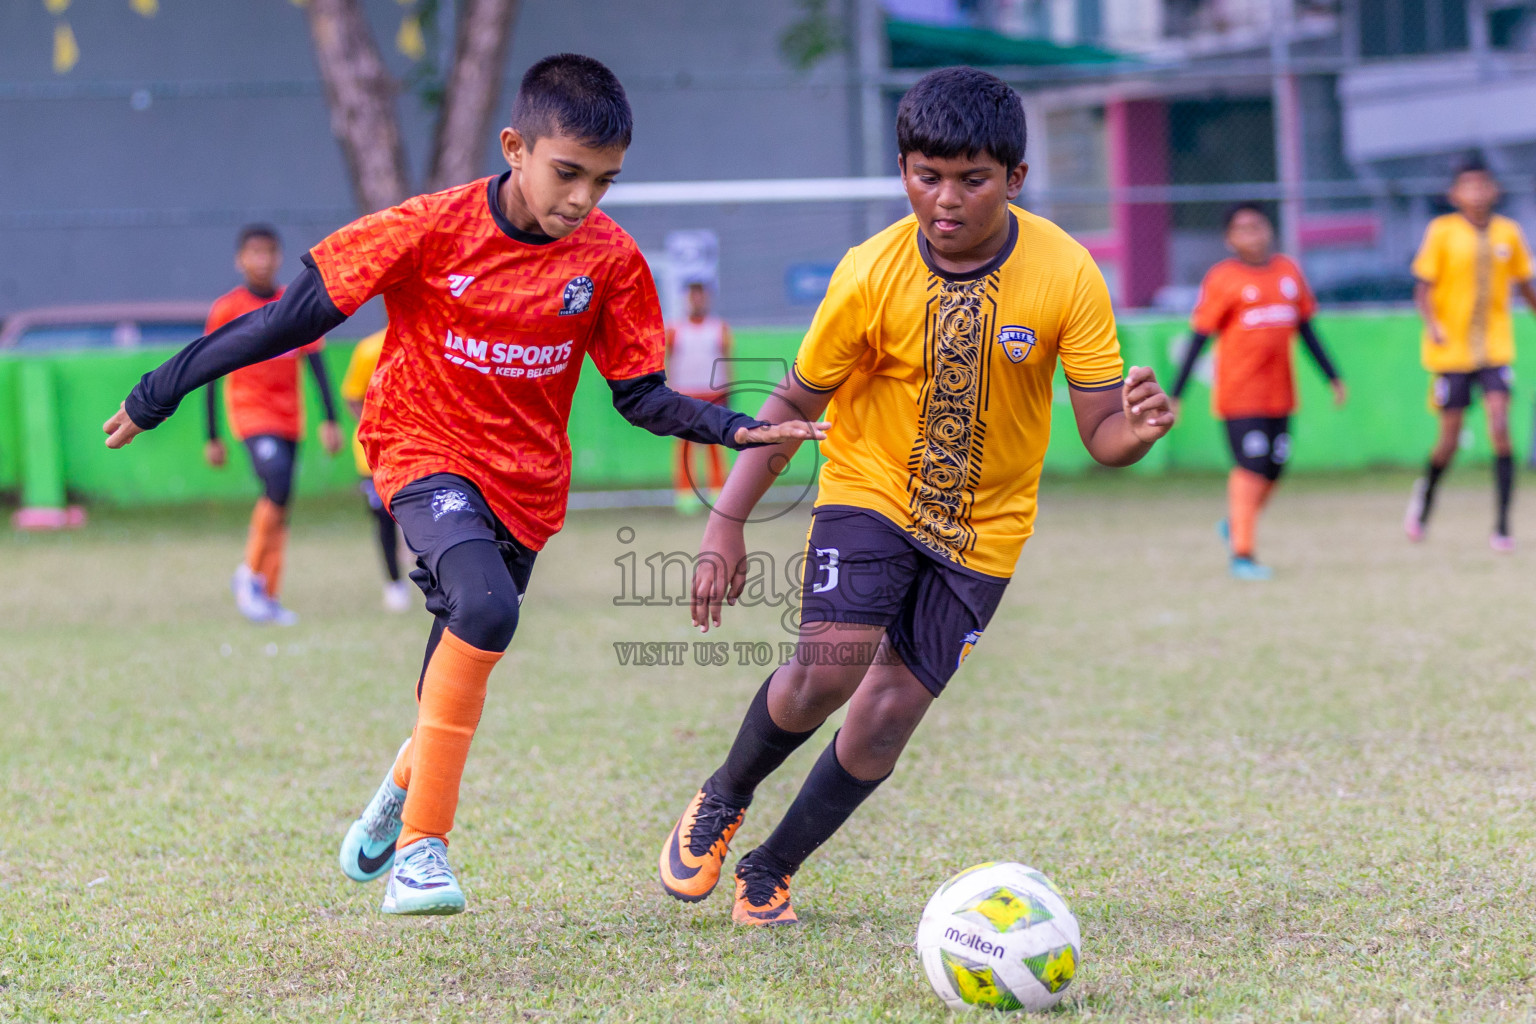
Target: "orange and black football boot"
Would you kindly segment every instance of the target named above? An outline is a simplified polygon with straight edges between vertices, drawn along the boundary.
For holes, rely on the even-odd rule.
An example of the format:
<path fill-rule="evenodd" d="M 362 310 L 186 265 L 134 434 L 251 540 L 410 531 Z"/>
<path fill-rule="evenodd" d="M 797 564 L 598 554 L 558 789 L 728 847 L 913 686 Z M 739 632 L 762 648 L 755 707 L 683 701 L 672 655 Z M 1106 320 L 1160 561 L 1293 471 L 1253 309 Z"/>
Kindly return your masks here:
<path fill-rule="evenodd" d="M 745 808 L 724 801 L 702 788 L 692 800 L 669 836 L 659 858 L 659 873 L 662 886 L 670 896 L 688 902 L 698 902 L 709 896 L 716 886 L 731 840 L 743 821 Z"/>
<path fill-rule="evenodd" d="M 798 924 L 798 919 L 790 903 L 790 875 L 781 873 L 758 862 L 749 855 L 738 864 L 735 872 L 736 888 L 732 916 L 733 922 L 738 925 L 756 927 Z"/>

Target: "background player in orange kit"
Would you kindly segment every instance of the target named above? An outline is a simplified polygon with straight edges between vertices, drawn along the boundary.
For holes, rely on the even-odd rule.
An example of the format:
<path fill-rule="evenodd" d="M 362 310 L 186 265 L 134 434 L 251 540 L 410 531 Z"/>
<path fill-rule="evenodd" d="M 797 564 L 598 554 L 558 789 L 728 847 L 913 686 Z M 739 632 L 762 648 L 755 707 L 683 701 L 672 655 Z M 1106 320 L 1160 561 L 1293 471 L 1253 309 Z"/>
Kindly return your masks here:
<path fill-rule="evenodd" d="M 683 321 L 667 327 L 667 375 L 671 387 L 686 395 L 719 404 L 726 402 L 729 383 L 726 363 L 732 348 L 730 329 L 723 320 L 711 314 L 709 282 L 699 279 L 687 281 L 686 291 L 687 313 Z M 693 514 L 701 509 L 692 463 L 693 444 L 686 439 L 677 439 L 674 475 L 675 507 L 680 514 Z M 717 495 L 725 480 L 724 459 L 719 446 L 704 446 L 707 463 L 709 489 Z"/>
<path fill-rule="evenodd" d="M 1171 393 L 1176 400 L 1182 393 L 1209 335 L 1217 333 L 1214 414 L 1223 420 L 1235 462 L 1228 479 L 1228 516 L 1221 528 L 1230 545 L 1230 573 L 1240 580 L 1267 580 L 1272 573 L 1254 559 L 1257 520 L 1290 456 L 1289 418 L 1297 406 L 1290 341 L 1297 333 L 1330 383 L 1338 406 L 1345 402 L 1346 390 L 1311 325 L 1316 303 L 1300 268 L 1286 256 L 1273 252 L 1273 229 L 1267 214 L 1257 204 L 1241 204 L 1228 212 L 1225 241 L 1235 257 L 1218 263 L 1206 274 L 1192 319 L 1193 336 Z"/>
<path fill-rule="evenodd" d="M 230 429 L 246 447 L 263 492 L 251 514 L 245 557 L 230 582 L 238 611 L 252 622 L 292 625 L 298 617 L 279 603 L 286 551 L 289 502 L 291 498 L 297 446 L 304 433 L 300 355 L 306 357 L 322 398 L 326 417 L 321 426 L 322 445 L 331 456 L 340 450 L 341 439 L 330 384 L 320 353 L 324 343 L 312 338 L 309 343 L 265 361 L 234 370 L 227 378 L 225 398 Z M 281 242 L 275 228 L 256 223 L 243 228 L 238 237 L 235 264 L 245 283 L 215 300 L 204 329 L 209 334 L 240 316 L 280 299 L 284 291 L 275 281 L 282 262 Z M 206 460 L 216 468 L 224 466 L 228 457 L 218 429 L 218 381 L 208 383 Z"/>
<path fill-rule="evenodd" d="M 274 356 L 336 327 L 372 297 L 383 295 L 389 323 L 379 368 L 367 390 L 360 433 L 378 491 L 419 557 L 412 575 L 435 618 L 416 690 L 417 722 L 369 804 L 343 839 L 339 860 L 347 876 L 362 882 L 390 872 L 381 910 L 393 914 L 450 914 L 464 910 L 465 900 L 446 855 L 467 754 L 484 705 L 489 675 L 512 639 L 538 550 L 563 525 L 571 473 L 568 419 L 583 357 L 588 355 L 609 383 L 615 407 L 630 422 L 659 434 L 739 447 L 824 437 L 825 423 L 770 423 L 680 395 L 664 385 L 664 329 L 656 289 L 636 242 L 596 206 L 620 171 L 631 138 L 632 116 L 623 88 L 606 66 L 586 56 L 562 54 L 540 60 L 525 74 L 500 143 L 508 171 L 365 216 L 328 236 L 305 256 L 306 269 L 282 298 L 197 341 L 142 379 L 103 428 L 113 449 L 163 421 L 192 390 L 232 369 Z"/>

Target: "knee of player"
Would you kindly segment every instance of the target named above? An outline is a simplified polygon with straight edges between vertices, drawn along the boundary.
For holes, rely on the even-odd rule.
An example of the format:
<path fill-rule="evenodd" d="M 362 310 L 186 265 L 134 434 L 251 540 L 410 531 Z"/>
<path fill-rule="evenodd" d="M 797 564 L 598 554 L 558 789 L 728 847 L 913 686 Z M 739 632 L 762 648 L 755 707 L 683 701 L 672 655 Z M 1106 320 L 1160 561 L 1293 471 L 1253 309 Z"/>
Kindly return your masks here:
<path fill-rule="evenodd" d="M 476 587 L 468 587 L 454 596 L 448 627 L 459 639 L 482 650 L 505 651 L 517 628 L 519 617 L 519 601 L 514 588 L 509 585 L 504 588 L 486 588 L 483 584 Z"/>
<path fill-rule="evenodd" d="M 844 704 L 859 681 L 855 677 L 850 685 L 846 677 L 849 673 L 845 666 L 807 663 L 797 659 L 780 668 L 774 679 L 774 689 L 781 689 L 781 699 L 798 715 L 825 716 Z M 863 675 L 862 666 L 858 671 L 858 677 Z"/>

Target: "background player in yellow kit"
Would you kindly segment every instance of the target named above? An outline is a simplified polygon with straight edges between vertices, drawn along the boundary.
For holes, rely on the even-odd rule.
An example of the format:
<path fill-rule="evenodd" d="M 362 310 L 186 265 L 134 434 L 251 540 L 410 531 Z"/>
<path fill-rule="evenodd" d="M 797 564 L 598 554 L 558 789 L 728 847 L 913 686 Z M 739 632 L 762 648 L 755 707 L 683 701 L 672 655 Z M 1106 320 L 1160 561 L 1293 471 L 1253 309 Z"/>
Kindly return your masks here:
<path fill-rule="evenodd" d="M 682 394 L 719 404 L 725 403 L 729 384 L 725 360 L 731 355 L 731 334 L 727 323 L 712 314 L 709 283 L 701 278 L 686 282 L 686 317 L 667 327 L 667 375 L 671 386 Z M 725 461 L 719 447 L 714 445 L 697 446 L 682 437 L 675 441 L 676 457 L 674 472 L 675 507 L 680 514 L 692 514 L 703 507 L 696 490 L 698 480 L 692 466 L 693 452 L 700 447 L 706 456 L 708 488 L 717 495 L 725 481 Z"/>
<path fill-rule="evenodd" d="M 1108 289 L 1087 251 L 1053 223 L 1011 206 L 1025 182 L 1026 119 L 1019 95 L 993 75 L 970 68 L 949 68 L 926 75 L 901 100 L 897 123 L 901 176 L 914 214 L 849 251 L 839 264 L 788 377 L 764 406 L 764 415 L 817 418 L 830 401 L 830 422 L 804 569 L 798 655 L 770 675 L 754 698 L 725 761 L 695 794 L 659 853 L 663 889 L 681 901 L 703 900 L 715 887 L 728 847 L 759 784 L 846 702 L 849 714 L 772 834 L 737 865 L 733 921 L 749 926 L 791 923 L 790 877 L 890 773 L 914 729 L 986 629 L 1033 526 L 1058 361 L 1064 371 L 1081 440 L 1098 462 L 1119 467 L 1138 461 L 1174 422 L 1169 401 L 1147 368 L 1123 370 Z M 740 455 L 706 527 L 693 593 L 693 623 L 706 631 L 744 588 L 748 555 L 742 524 L 798 446 L 781 444 Z"/>
<path fill-rule="evenodd" d="M 386 610 L 399 613 L 411 608 L 410 585 L 401 578 L 398 553 L 399 545 L 398 526 L 383 502 L 373 481 L 371 468 L 355 427 L 352 439 L 353 456 L 361 479 L 359 486 L 372 517 L 387 579 L 383 589 L 383 604 Z M 359 341 L 351 355 L 341 388 L 342 398 L 355 419 L 361 420 L 367 389 L 379 362 L 387 330 L 380 330 Z"/>
<path fill-rule="evenodd" d="M 1513 486 L 1513 458 L 1508 425 L 1509 393 L 1515 352 L 1509 300 L 1512 285 L 1536 309 L 1530 252 L 1517 222 L 1492 212 L 1501 195 L 1496 179 L 1480 159 L 1467 161 L 1457 172 L 1447 196 L 1457 211 L 1432 220 L 1414 262 L 1415 302 L 1424 321 L 1421 349 L 1423 365 L 1433 376 L 1432 399 L 1439 414 L 1440 432 L 1423 478 L 1416 482 L 1405 519 L 1405 530 L 1411 541 L 1423 540 L 1439 481 L 1453 459 L 1474 386 L 1482 390 L 1487 423 L 1495 454 L 1496 517 L 1489 544 L 1497 552 L 1514 550 L 1508 519 Z"/>

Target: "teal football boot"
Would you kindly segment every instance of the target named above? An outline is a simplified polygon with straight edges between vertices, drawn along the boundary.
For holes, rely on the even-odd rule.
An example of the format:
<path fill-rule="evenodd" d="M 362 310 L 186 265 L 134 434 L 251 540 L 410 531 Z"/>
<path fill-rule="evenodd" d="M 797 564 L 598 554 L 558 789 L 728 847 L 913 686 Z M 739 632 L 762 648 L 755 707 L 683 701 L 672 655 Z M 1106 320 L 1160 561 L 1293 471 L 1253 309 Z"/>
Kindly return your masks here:
<path fill-rule="evenodd" d="M 465 907 L 465 898 L 447 860 L 446 846 L 441 839 L 429 837 L 413 843 L 397 859 L 390 876 L 381 908 L 382 913 L 400 915 L 447 915 L 461 913 Z"/>
<path fill-rule="evenodd" d="M 339 858 L 341 868 L 348 878 L 358 882 L 366 882 L 378 878 L 391 868 L 395 856 L 396 842 L 402 830 L 401 815 L 407 792 L 395 784 L 393 778 L 393 761 L 391 767 L 377 791 L 358 819 L 351 824 L 341 845 Z"/>

